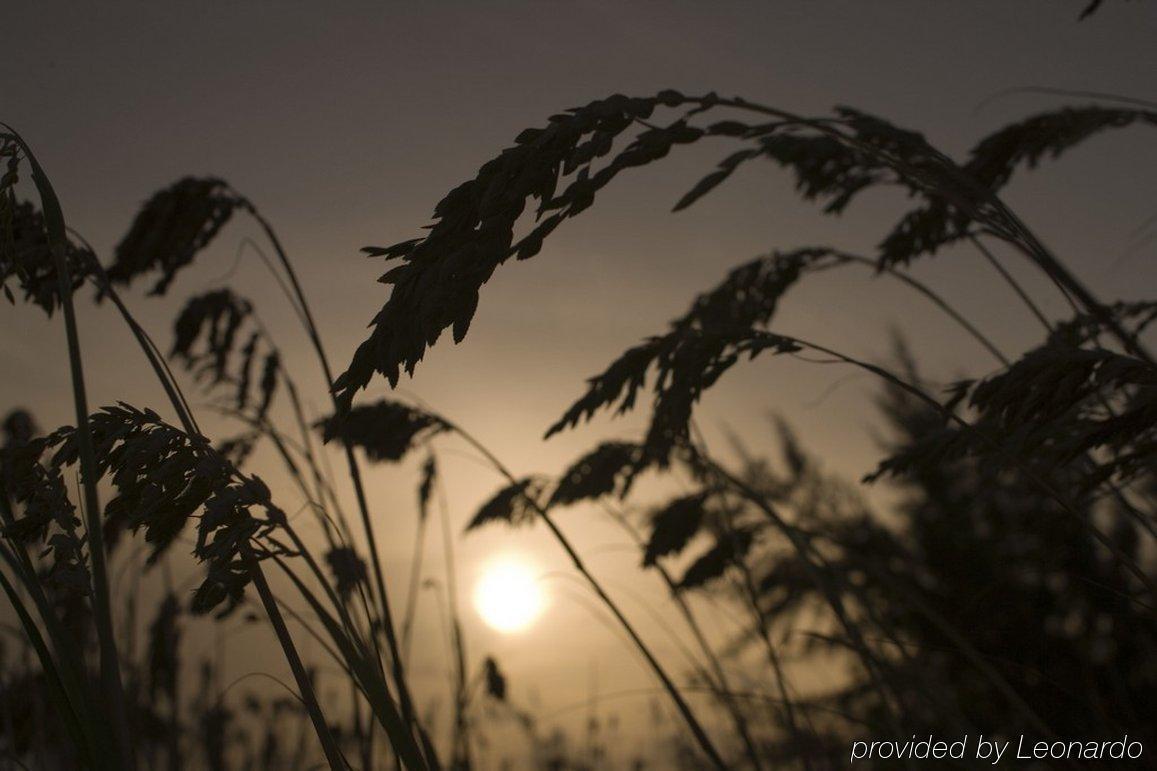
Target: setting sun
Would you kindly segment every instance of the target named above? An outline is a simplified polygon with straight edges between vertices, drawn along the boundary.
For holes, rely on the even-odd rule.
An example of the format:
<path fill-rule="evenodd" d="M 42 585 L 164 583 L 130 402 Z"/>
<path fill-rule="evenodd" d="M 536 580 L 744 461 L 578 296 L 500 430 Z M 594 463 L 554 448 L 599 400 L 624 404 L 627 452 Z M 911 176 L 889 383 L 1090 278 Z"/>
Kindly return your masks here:
<path fill-rule="evenodd" d="M 524 630 L 536 620 L 544 607 L 544 598 L 535 574 L 528 564 L 516 558 L 507 557 L 492 563 L 485 568 L 475 588 L 474 601 L 478 613 L 489 626 L 498 631 L 508 633 Z"/>

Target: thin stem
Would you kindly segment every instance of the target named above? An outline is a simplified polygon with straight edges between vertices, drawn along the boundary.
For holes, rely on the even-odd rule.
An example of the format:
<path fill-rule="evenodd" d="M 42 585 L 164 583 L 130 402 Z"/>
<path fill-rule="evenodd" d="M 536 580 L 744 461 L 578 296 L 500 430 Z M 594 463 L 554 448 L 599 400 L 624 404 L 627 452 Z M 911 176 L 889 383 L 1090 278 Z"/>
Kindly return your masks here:
<path fill-rule="evenodd" d="M 170 709 L 166 742 L 168 765 L 169 771 L 180 771 L 181 763 L 181 713 L 180 676 L 178 672 L 173 678 L 172 689 L 170 696 Z M 162 563 L 163 577 L 166 597 L 175 596 L 170 560 L 166 557 Z"/>
<path fill-rule="evenodd" d="M 661 562 L 656 561 L 654 567 L 666 586 L 671 597 L 709 664 L 711 671 L 702 673 L 714 693 L 731 717 L 749 760 L 756 771 L 762 771 L 762 764 L 743 713 L 727 695 L 731 690 L 728 678 L 717 655 L 707 640 L 698 621 L 670 572 Z M 629 536 L 638 548 L 643 548 L 645 544 L 641 536 L 622 513 L 604 503 L 603 508 L 608 514 Z"/>
<path fill-rule="evenodd" d="M 893 730 L 900 731 L 895 708 L 885 696 L 889 691 L 898 704 L 902 700 L 889 685 L 878 661 L 871 651 L 856 625 L 849 616 L 839 591 L 827 580 L 828 572 L 826 563 L 811 545 L 807 536 L 785 520 L 765 499 L 759 492 L 705 455 L 699 455 L 699 459 L 719 478 L 757 506 L 777 529 L 786 537 L 803 561 L 803 565 L 813 583 L 823 596 L 847 635 L 884 703 Z"/>
<path fill-rule="evenodd" d="M 267 437 L 273 445 L 282 461 L 290 478 L 297 487 L 305 502 L 305 506 L 314 513 L 330 550 L 337 548 L 345 536 L 338 524 L 332 520 L 325 510 L 324 500 L 325 494 L 324 488 L 312 492 L 306 483 L 305 477 L 290 451 L 291 448 L 297 451 L 307 465 L 313 462 L 306 449 L 281 434 L 278 430 L 266 417 L 248 415 L 231 407 L 216 405 L 209 406 L 221 414 L 239 421 L 261 436 Z"/>
<path fill-rule="evenodd" d="M 133 317 L 110 281 L 103 267 L 95 256 L 95 251 L 83 236 L 70 228 L 69 232 L 82 242 L 93 256 L 93 266 L 95 273 L 91 280 L 102 298 L 106 296 L 111 300 L 137 341 L 182 423 L 192 435 L 202 435 L 191 408 L 181 390 L 176 384 L 176 380 L 164 357 L 149 334 Z"/>
<path fill-rule="evenodd" d="M 414 553 L 407 595 L 407 600 L 403 615 L 401 634 L 401 644 L 402 654 L 408 661 L 411 637 L 421 581 L 421 574 L 428 517 L 423 515 L 419 519 L 415 538 Z"/>
<path fill-rule="evenodd" d="M 1013 240 L 1014 245 L 1021 247 L 1023 240 L 1023 252 L 1067 293 L 1072 295 L 1088 313 L 1096 318 L 1127 351 L 1151 365 L 1157 365 L 1151 354 L 1133 335 L 1129 334 L 1109 309 L 1054 255 L 1044 245 L 1019 217 L 992 193 L 992 201 L 1012 224 L 1021 240 Z"/>
<path fill-rule="evenodd" d="M 769 619 L 760 606 L 754 580 L 750 570 L 743 558 L 737 554 L 733 561 L 740 572 L 744 596 L 752 612 L 758 633 L 762 641 L 782 700 L 782 704 L 789 734 L 798 746 L 797 750 L 805 770 L 811 771 L 812 765 L 807 749 L 803 734 L 797 722 L 794 705 L 790 695 L 787 678 L 778 652 L 771 638 Z M 738 536 L 734 527 L 733 516 L 728 504 L 725 487 L 721 483 L 716 490 L 720 501 L 722 514 L 721 518 L 726 537 L 736 544 Z M 700 433 L 699 440 L 706 454 L 706 443 Z"/>
<path fill-rule="evenodd" d="M 1016 294 L 1047 331 L 1051 333 L 1054 328 L 1037 305 L 1023 288 L 995 257 L 979 238 L 974 235 L 970 235 L 969 240 Z"/>
<path fill-rule="evenodd" d="M 1008 359 L 992 341 L 975 327 L 970 321 L 954 308 L 936 292 L 926 285 L 903 272 L 888 266 L 881 267 L 876 261 L 862 256 L 840 252 L 838 256 L 840 259 L 865 265 L 881 271 L 904 283 L 924 296 L 959 325 L 1000 362 L 1006 366 L 1010 363 Z"/>
<path fill-rule="evenodd" d="M 265 577 L 262 569 L 247 545 L 244 549 L 244 558 L 249 564 L 249 568 L 263 605 L 285 654 L 300 691 L 300 696 L 306 707 L 320 741 L 331 771 L 345 771 L 347 767 L 336 742 L 325 720 L 308 675 Z"/>
<path fill-rule="evenodd" d="M 446 580 L 447 608 L 450 619 L 451 638 L 456 660 L 455 705 L 455 750 L 451 762 L 451 769 L 471 769 L 469 728 L 466 712 L 468 698 L 467 687 L 467 657 L 465 639 L 462 629 L 455 558 L 446 496 L 439 477 L 438 482 L 439 517 L 441 526 Z"/>
<path fill-rule="evenodd" d="M 606 607 L 616 619 L 667 691 L 700 747 L 714 766 L 719 769 L 726 769 L 727 765 L 670 677 L 615 602 L 606 592 L 600 583 L 586 567 L 581 557 L 565 535 L 558 527 L 546 509 L 532 496 L 524 494 L 526 501 L 531 505 L 570 559 L 575 568 L 583 577 Z M 485 457 L 495 470 L 511 484 L 515 484 L 517 480 L 501 461 L 473 436 L 456 425 L 442 419 L 446 429 L 458 435 Z"/>
<path fill-rule="evenodd" d="M 248 545 L 243 548 L 242 556 L 251 569 L 254 583 L 301 691 L 301 698 L 306 705 L 331 769 L 338 771 L 348 768 L 339 748 L 326 723 L 307 674 L 259 563 Z M 113 298 L 122 315 L 133 331 L 157 376 L 161 381 L 188 435 L 193 439 L 202 438 L 183 395 L 149 337 L 131 316 L 105 280 L 103 290 Z M 319 567 L 291 527 L 285 528 L 298 547 L 313 572 L 330 596 L 351 635 L 356 635 L 356 629 L 341 603 L 337 600 Z M 426 767 L 417 756 L 412 765 L 416 770 Z M 297 581 L 298 587 L 304 592 L 305 586 Z M 247 481 L 239 473 L 238 478 Z M 98 275 L 104 278 L 102 270 Z M 284 457 L 289 458 L 287 450 Z"/>
<path fill-rule="evenodd" d="M 787 726 L 792 739 L 799 744 L 799 752 L 804 768 L 810 771 L 812 764 L 807 752 L 803 733 L 799 727 L 780 656 L 770 636 L 770 622 L 760 605 L 754 579 L 748 566 L 742 557 L 737 557 L 734 561 L 740 573 L 744 592 L 761 638 L 782 699 Z M 713 462 L 709 462 L 706 470 L 714 476 L 722 511 L 722 522 L 727 536 L 734 540 L 737 536 L 734 528 L 733 517 L 727 498 L 728 477 L 723 475 L 721 466 Z M 877 663 L 857 631 L 853 635 L 849 630 L 849 636 L 853 641 L 853 647 L 863 654 L 863 661 L 869 673 L 875 678 L 874 669 Z M 810 556 L 797 547 L 801 557 L 815 578 L 818 588 L 828 585 L 821 577 L 820 571 L 812 566 Z M 696 424 L 691 423 L 701 449 L 695 448 L 696 455 L 705 459 L 709 458 L 706 441 Z M 844 623 L 842 605 L 832 604 L 833 609 Z M 774 522 L 785 522 L 777 516 L 772 518 Z M 790 537 L 792 544 L 796 545 L 796 537 Z M 798 530 L 792 527 L 793 535 L 798 535 Z M 828 592 L 829 598 L 836 596 L 834 592 Z M 801 538 L 799 543 L 807 543 Z"/>
<path fill-rule="evenodd" d="M 253 579 L 287 660 L 298 682 L 302 699 L 306 705 L 331 769 L 343 771 L 347 766 L 326 723 L 306 672 L 260 566 L 249 547 L 245 545 L 242 555 L 251 568 Z M 123 317 L 135 334 L 156 375 L 161 381 L 188 435 L 194 439 L 201 437 L 184 397 L 152 341 L 127 310 L 105 279 L 103 288 L 113 299 Z M 303 545 L 299 544 L 301 551 L 328 590 L 324 577 Z M 293 538 L 295 533 L 287 526 L 287 530 Z M 104 278 L 101 270 L 99 275 Z"/>
<path fill-rule="evenodd" d="M 382 624 L 390 651 L 403 716 L 408 725 L 418 725 L 405 677 L 403 660 L 392 616 L 379 552 L 370 515 L 360 468 L 352 447 L 343 443 L 349 471 L 364 529 L 380 605 Z M 336 413 L 340 415 L 343 409 L 333 390 L 334 380 L 331 367 L 310 308 L 295 271 L 272 226 L 253 206 L 249 205 L 248 210 L 264 231 L 289 279 L 305 322 L 306 331 L 318 357 Z M 377 638 L 374 634 L 375 646 Z"/>
<path fill-rule="evenodd" d="M 352 641 L 360 647 L 365 647 L 365 642 L 361 639 L 359 631 L 348 611 L 345 603 L 343 603 L 303 541 L 292 526 L 287 523 L 282 526 L 290 538 L 295 547 L 322 588 L 327 598 L 333 606 Z"/>
<path fill-rule="evenodd" d="M 333 485 L 326 482 L 314 451 L 313 439 L 298 388 L 291 374 L 284 364 L 284 359 L 279 357 L 278 370 L 282 381 L 285 385 L 296 424 L 301 435 L 301 452 L 311 471 L 317 491 L 317 501 L 322 503 L 327 492 L 344 539 L 349 543 L 353 543 L 352 534 L 343 508 L 333 489 Z M 280 276 L 263 253 L 254 245 L 270 272 L 276 277 L 304 324 L 305 320 Z M 255 311 L 251 316 L 259 332 L 276 351 L 280 350 L 275 343 L 272 334 Z"/>
<path fill-rule="evenodd" d="M 77 420 L 76 435 L 83 483 L 84 513 L 92 572 L 93 593 L 92 605 L 99 646 L 100 676 L 116 739 L 117 751 L 125 769 L 136 769 L 135 755 L 128 724 L 125 693 L 121 676 L 109 593 L 107 561 L 101 519 L 102 510 L 97 489 L 98 468 L 88 416 L 88 407 L 79 336 L 72 296 L 73 286 L 67 258 L 68 241 L 62 209 L 51 183 L 28 145 L 18 133 L 6 124 L 0 124 L 11 133 L 28 160 L 34 182 L 40 196 L 57 279 L 57 287 L 65 325 L 74 405 Z"/>

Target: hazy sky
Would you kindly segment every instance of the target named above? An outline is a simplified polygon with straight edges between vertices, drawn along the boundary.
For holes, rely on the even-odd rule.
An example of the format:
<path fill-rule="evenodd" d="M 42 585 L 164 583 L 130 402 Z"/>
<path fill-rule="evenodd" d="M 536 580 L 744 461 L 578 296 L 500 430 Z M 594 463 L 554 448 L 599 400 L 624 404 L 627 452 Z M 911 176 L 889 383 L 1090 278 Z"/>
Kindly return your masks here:
<path fill-rule="evenodd" d="M 1157 97 L 1157 5 L 1111 1 L 1086 23 L 1075 21 L 1086 0 L 987 2 L 513 3 L 67 3 L 8 1 L 0 31 L 0 117 L 25 133 L 58 188 L 69 222 L 107 256 L 148 194 L 185 174 L 222 175 L 263 209 L 297 262 L 335 361 L 344 364 L 385 295 L 380 264 L 360 257 L 358 247 L 412 238 L 427 221 L 435 202 L 524 129 L 565 108 L 616 92 L 645 96 L 665 87 L 732 94 L 808 113 L 847 103 L 919 130 L 949 152 L 960 154 L 987 131 L 1062 100 L 1023 93 L 980 104 L 1002 88 L 1036 85 Z M 629 435 L 639 421 L 605 422 L 542 444 L 541 433 L 614 354 L 661 326 L 734 264 L 775 247 L 828 244 L 869 253 L 903 206 L 897 199 L 870 198 L 841 219 L 824 218 L 796 200 L 785 175 L 770 165 L 752 166 L 688 212 L 668 213 L 679 196 L 731 148 L 722 142 L 683 152 L 614 183 L 589 212 L 565 225 L 535 260 L 502 268 L 486 289 L 468 341 L 438 346 L 406 388 L 474 430 L 519 472 L 553 472 L 606 434 Z M 1101 138 L 1010 187 L 1007 199 L 1077 273 L 1105 298 L 1134 298 L 1157 280 L 1151 248 L 1128 253 L 1135 229 L 1157 210 L 1157 144 L 1137 129 Z M 753 409 L 783 412 L 829 467 L 857 476 L 873 464 L 871 381 L 836 368 L 768 360 L 734 373 L 710 396 L 699 415 L 713 438 L 726 423 L 757 444 L 766 430 L 743 416 Z M 991 369 L 981 350 L 903 288 L 849 272 L 807 284 L 784 305 L 780 327 L 870 358 L 886 359 L 892 326 L 905 331 L 935 378 Z M 593 667 L 603 693 L 650 682 L 609 631 L 591 621 L 577 582 L 551 577 L 554 604 L 539 627 L 521 636 L 500 637 L 468 618 L 475 653 L 491 650 L 510 663 L 513 694 L 527 699 L 534 683 L 547 712 L 584 698 Z M 255 229 L 244 222 L 233 225 L 163 301 L 135 295 L 130 304 L 164 345 L 179 299 L 226 281 L 255 300 L 323 410 L 321 379 L 274 286 L 250 254 L 231 275 L 238 244 Z M 0 409 L 27 404 L 49 425 L 69 420 L 61 329 L 33 308 L 0 308 Z M 1025 312 L 972 253 L 948 252 L 917 270 L 1010 351 L 1036 335 Z M 84 311 L 82 332 L 94 403 L 123 399 L 160 407 L 162 398 L 117 321 L 103 311 Z M 374 472 L 371 491 L 398 593 L 404 584 L 413 530 L 413 468 Z M 652 599 L 661 593 L 633 571 L 637 559 L 591 510 L 562 517 L 607 581 Z M 459 542 L 465 583 L 496 550 L 522 551 L 547 572 L 567 570 L 561 556 L 540 533 L 490 532 Z M 465 458 L 447 456 L 452 513 L 459 525 L 500 482 Z M 623 594 L 623 603 L 672 662 L 678 656 L 635 598 Z M 1009 263 L 1058 317 L 1064 310 L 1024 265 Z M 442 658 L 432 657 L 422 671 L 435 678 Z M 439 634 L 432 605 L 425 633 Z"/>

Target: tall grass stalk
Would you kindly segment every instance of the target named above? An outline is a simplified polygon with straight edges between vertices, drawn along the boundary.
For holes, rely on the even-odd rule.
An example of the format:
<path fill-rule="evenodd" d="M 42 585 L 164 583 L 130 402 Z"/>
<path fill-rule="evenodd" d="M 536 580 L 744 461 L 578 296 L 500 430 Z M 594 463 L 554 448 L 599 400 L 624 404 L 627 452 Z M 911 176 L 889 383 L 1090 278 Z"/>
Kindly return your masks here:
<path fill-rule="evenodd" d="M 53 653 L 16 588 L 0 570 L 0 586 L 16 612 L 28 641 L 35 651 L 44 672 L 48 697 L 72 739 L 76 750 L 83 759 L 94 767 L 111 768 L 111 757 L 101 755 L 102 747 L 93 730 L 96 723 L 87 694 L 78 690 L 75 676 L 69 684 L 65 678 L 69 676 L 57 665 L 67 660 Z M 15 566 L 4 546 L 4 555 L 10 566 Z"/>
<path fill-rule="evenodd" d="M 799 725 L 797 714 L 780 654 L 771 637 L 770 621 L 760 606 L 755 581 L 747 564 L 740 558 L 734 561 L 739 574 L 740 592 L 745 599 L 752 616 L 752 623 L 763 646 L 781 700 L 784 722 L 791 740 L 795 743 L 804 771 L 812 771 L 813 766 L 804 734 Z M 739 537 L 727 512 L 727 503 L 721 491 L 719 496 L 724 499 L 722 508 L 725 537 L 737 546 Z"/>
<path fill-rule="evenodd" d="M 466 712 L 469 698 L 467 681 L 468 675 L 466 645 L 462 627 L 456 563 L 453 545 L 448 506 L 440 478 L 437 478 L 439 519 L 441 527 L 447 601 L 452 647 L 455 659 L 454 720 L 455 730 L 451 769 L 455 771 L 471 769 L 471 740 Z"/>
<path fill-rule="evenodd" d="M 343 443 L 348 468 L 363 526 L 380 606 L 381 620 L 393 665 L 394 677 L 404 719 L 421 733 L 405 677 L 405 666 L 392 615 L 381 560 L 360 468 L 352 447 Z M 307 334 L 318 358 L 336 414 L 343 414 L 343 408 L 334 393 L 334 376 L 310 307 L 292 264 L 272 226 L 251 204 L 248 210 L 264 231 L 289 279 L 304 321 Z M 373 638 L 376 646 L 376 634 Z"/>
<path fill-rule="evenodd" d="M 763 765 L 749 728 L 747 719 L 731 695 L 732 688 L 725 670 L 716 653 L 707 639 L 694 613 L 670 572 L 660 561 L 656 560 L 654 567 L 661 578 L 671 599 L 691 633 L 711 670 L 701 673 L 709 689 L 731 718 L 748 760 L 755 771 L 762 771 Z M 645 542 L 639 532 L 630 522 L 624 514 L 604 502 L 603 507 L 610 518 L 624 530 L 637 548 L 641 551 L 645 549 Z"/>
<path fill-rule="evenodd" d="M 407 589 L 407 600 L 403 615 L 401 634 L 401 648 L 403 656 L 407 659 L 407 667 L 410 662 L 409 657 L 411 650 L 411 640 L 421 585 L 421 578 L 424 556 L 428 517 L 420 514 L 416 530 L 414 547 L 412 553 L 411 570 L 409 582 Z"/>
<path fill-rule="evenodd" d="M 321 744 L 325 756 L 332 771 L 345 771 L 347 765 L 328 726 L 307 673 L 268 584 L 263 571 L 250 551 L 246 549 L 245 558 L 249 561 L 254 583 L 279 641 L 284 651 L 302 698 Z"/>
<path fill-rule="evenodd" d="M 348 767 L 326 722 L 311 681 L 270 589 L 262 568 L 247 545 L 243 551 L 264 608 L 285 655 L 299 690 L 299 696 L 306 708 L 328 763 L 333 771 L 343 771 Z M 192 411 L 180 388 L 152 339 L 131 314 L 103 272 L 98 266 L 99 288 L 104 295 L 109 297 L 130 329 L 163 388 L 187 435 L 194 437 L 202 436 Z M 66 300 L 71 301 L 71 280 L 61 286 L 62 303 Z M 302 554 L 309 554 L 302 543 Z M 328 586 L 321 575 L 323 585 Z"/>
<path fill-rule="evenodd" d="M 97 483 L 98 473 L 91 432 L 79 335 L 72 298 L 72 280 L 67 258 L 67 233 L 62 209 L 51 183 L 31 149 L 22 137 L 7 124 L 0 124 L 11 133 L 25 155 L 31 169 L 32 178 L 40 198 L 56 273 L 66 335 L 83 487 L 86 539 L 88 543 L 93 595 L 93 611 L 99 646 L 99 660 L 102 689 L 116 741 L 116 752 L 123 768 L 130 771 L 136 768 L 135 754 L 127 716 L 127 708 L 110 602 L 107 564 Z"/>
<path fill-rule="evenodd" d="M 740 558 L 733 561 L 740 577 L 740 591 L 751 613 L 755 630 L 763 645 L 782 703 L 784 720 L 791 738 L 796 744 L 805 771 L 811 771 L 813 767 L 805 737 L 798 723 L 796 712 L 781 658 L 771 637 L 770 630 L 770 621 L 760 605 L 755 578 L 746 562 Z M 738 535 L 735 525 L 726 486 L 718 479 L 714 482 L 716 489 L 715 494 L 720 503 L 720 522 L 726 538 L 732 542 L 735 553 L 740 554 Z M 694 421 L 690 424 L 700 446 L 698 452 L 704 456 L 708 454 L 706 442 Z"/>
<path fill-rule="evenodd" d="M 523 493 L 524 498 L 548 529 L 567 555 L 575 568 L 588 584 L 625 632 L 663 686 L 695 739 L 696 743 L 713 766 L 719 769 L 726 769 L 727 765 L 690 707 L 669 675 L 614 600 L 609 595 L 598 580 L 587 568 L 577 550 L 557 525 L 547 510 L 534 496 Z M 459 436 L 482 455 L 491 466 L 511 485 L 517 484 L 517 480 L 507 467 L 482 443 L 456 424 L 442 419 L 446 429 Z"/>
<path fill-rule="evenodd" d="M 243 551 L 263 606 L 285 655 L 299 690 L 299 695 L 308 712 L 329 765 L 332 771 L 344 771 L 347 767 L 336 741 L 326 722 L 312 684 L 266 579 L 262 568 L 247 545 Z M 145 355 L 165 390 L 187 434 L 194 437 L 201 435 L 193 417 L 179 388 L 152 341 L 131 315 L 110 284 L 105 282 L 105 289 L 134 333 Z"/>

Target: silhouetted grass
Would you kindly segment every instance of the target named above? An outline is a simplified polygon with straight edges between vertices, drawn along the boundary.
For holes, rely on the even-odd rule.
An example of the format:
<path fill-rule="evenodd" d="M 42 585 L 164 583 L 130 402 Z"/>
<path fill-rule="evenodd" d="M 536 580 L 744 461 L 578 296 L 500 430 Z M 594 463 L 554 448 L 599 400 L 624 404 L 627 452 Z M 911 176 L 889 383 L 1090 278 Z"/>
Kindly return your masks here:
<path fill-rule="evenodd" d="M 738 98 L 664 92 L 640 99 L 616 95 L 555 116 L 542 128 L 528 130 L 439 203 L 426 236 L 366 252 L 391 260 L 389 296 L 345 372 L 335 377 L 318 326 L 287 251 L 255 205 L 220 179 L 181 179 L 146 202 L 107 268 L 66 222 L 51 185 L 23 139 L 9 128 L 1 137 L 0 281 L 6 293 L 63 316 L 77 423 L 40 435 L 27 412 L 11 413 L 0 453 L 0 586 L 15 612 L 27 660 L 1 667 L 0 748 L 18 766 L 49 768 L 307 768 L 321 757 L 329 767 L 470 768 L 478 765 L 486 704 L 521 724 L 547 767 L 583 767 L 551 749 L 493 657 L 472 658 L 461 624 L 453 545 L 437 457 L 453 443 L 481 458 L 504 481 L 466 528 L 541 523 L 646 665 L 682 722 L 674 736 L 695 764 L 721 768 L 842 768 L 851 738 L 980 732 L 1067 738 L 1129 733 L 1152 741 L 1157 631 L 1153 618 L 1157 367 L 1143 339 L 1157 312 L 1151 301 L 1105 303 L 1056 257 L 999 196 L 1012 177 L 1111 129 L 1157 126 L 1157 113 L 1140 105 L 1067 108 L 1033 116 L 980 140 L 964 163 L 948 157 L 917 133 L 854 109 L 808 117 Z M 648 401 L 648 426 L 637 442 L 602 442 L 556 477 L 515 472 L 460 424 L 423 405 L 393 399 L 354 401 L 377 374 L 395 385 L 447 331 L 464 340 L 487 280 L 500 265 L 537 256 L 562 221 L 580 215 L 617 176 L 708 138 L 737 146 L 673 207 L 690 207 L 745 165 L 767 160 L 790 173 L 799 195 L 836 215 L 876 188 L 899 187 L 914 201 L 869 257 L 820 246 L 777 251 L 740 264 L 660 333 L 630 348 L 597 375 L 545 435 L 573 429 L 602 412 L 625 413 Z M 727 372 L 757 356 L 823 360 L 873 375 L 893 444 L 867 482 L 892 484 L 903 496 L 885 517 L 851 484 L 825 472 L 783 421 L 768 429 L 775 461 L 738 446 L 726 457 L 709 448 L 693 422 L 696 404 Z M 937 389 L 901 345 L 888 366 L 776 328 L 778 304 L 800 283 L 825 272 L 867 267 L 902 283 L 952 321 L 993 358 L 996 371 Z M 333 407 L 320 422 L 307 418 L 301 389 L 254 305 L 229 287 L 194 296 L 179 310 L 168 359 L 130 313 L 120 291 L 145 279 L 162 296 L 237 215 L 254 218 L 273 257 L 253 245 L 282 290 L 316 356 Z M 639 548 L 640 570 L 654 572 L 694 641 L 687 649 L 698 684 L 683 685 L 559 525 L 563 508 L 600 505 Z M 212 659 L 202 662 L 200 691 L 182 692 L 189 613 L 221 620 L 259 605 L 294 676 L 287 698 L 232 693 Z M 176 418 L 122 403 L 89 411 L 74 302 L 85 284 L 127 324 Z M 453 678 L 450 742 L 438 744 L 416 706 L 407 677 L 431 505 L 439 509 Z M 1045 330 L 1041 344 L 1009 353 L 908 268 L 949 248 L 975 248 Z M 362 464 L 398 462 L 418 452 L 425 457 L 415 496 L 416 540 L 406 603 L 397 629 L 375 532 L 384 523 L 365 496 Z M 136 591 L 115 606 L 108 561 L 129 544 L 120 569 L 135 578 L 159 565 L 166 583 L 141 653 L 135 646 Z M 1003 254 L 1016 254 L 1042 273 L 1072 306 L 1069 318 L 1052 320 L 1003 265 Z M 701 594 L 739 610 L 743 632 L 722 646 L 705 633 L 693 607 Z M 176 363 L 239 433 L 211 441 L 169 363 Z M 205 574 L 186 606 L 169 573 L 170 549 L 188 535 Z M 838 690 L 816 695 L 793 681 L 799 665 L 817 662 L 848 670 Z M 260 444 L 283 466 L 288 490 L 271 490 L 247 465 Z M 679 480 L 681 493 L 657 504 L 634 498 L 641 475 Z M 299 494 L 322 542 L 320 548 L 278 504 L 288 494 Z M 21 169 L 28 168 L 40 206 L 16 198 Z M 321 647 L 326 670 L 301 658 L 302 634 Z M 325 443 L 337 444 L 347 463 L 340 478 L 327 466 Z M 361 545 L 338 491 L 347 484 L 356 501 Z M 336 682 L 348 706 L 319 699 L 321 679 Z M 292 592 L 275 596 L 268 571 L 281 572 Z M 980 615 L 983 597 L 996 597 L 1004 617 Z M 38 722 L 17 714 L 25 702 L 46 713 Z M 589 759 L 606 758 L 592 729 Z M 79 496 L 65 483 L 78 470 Z"/>

